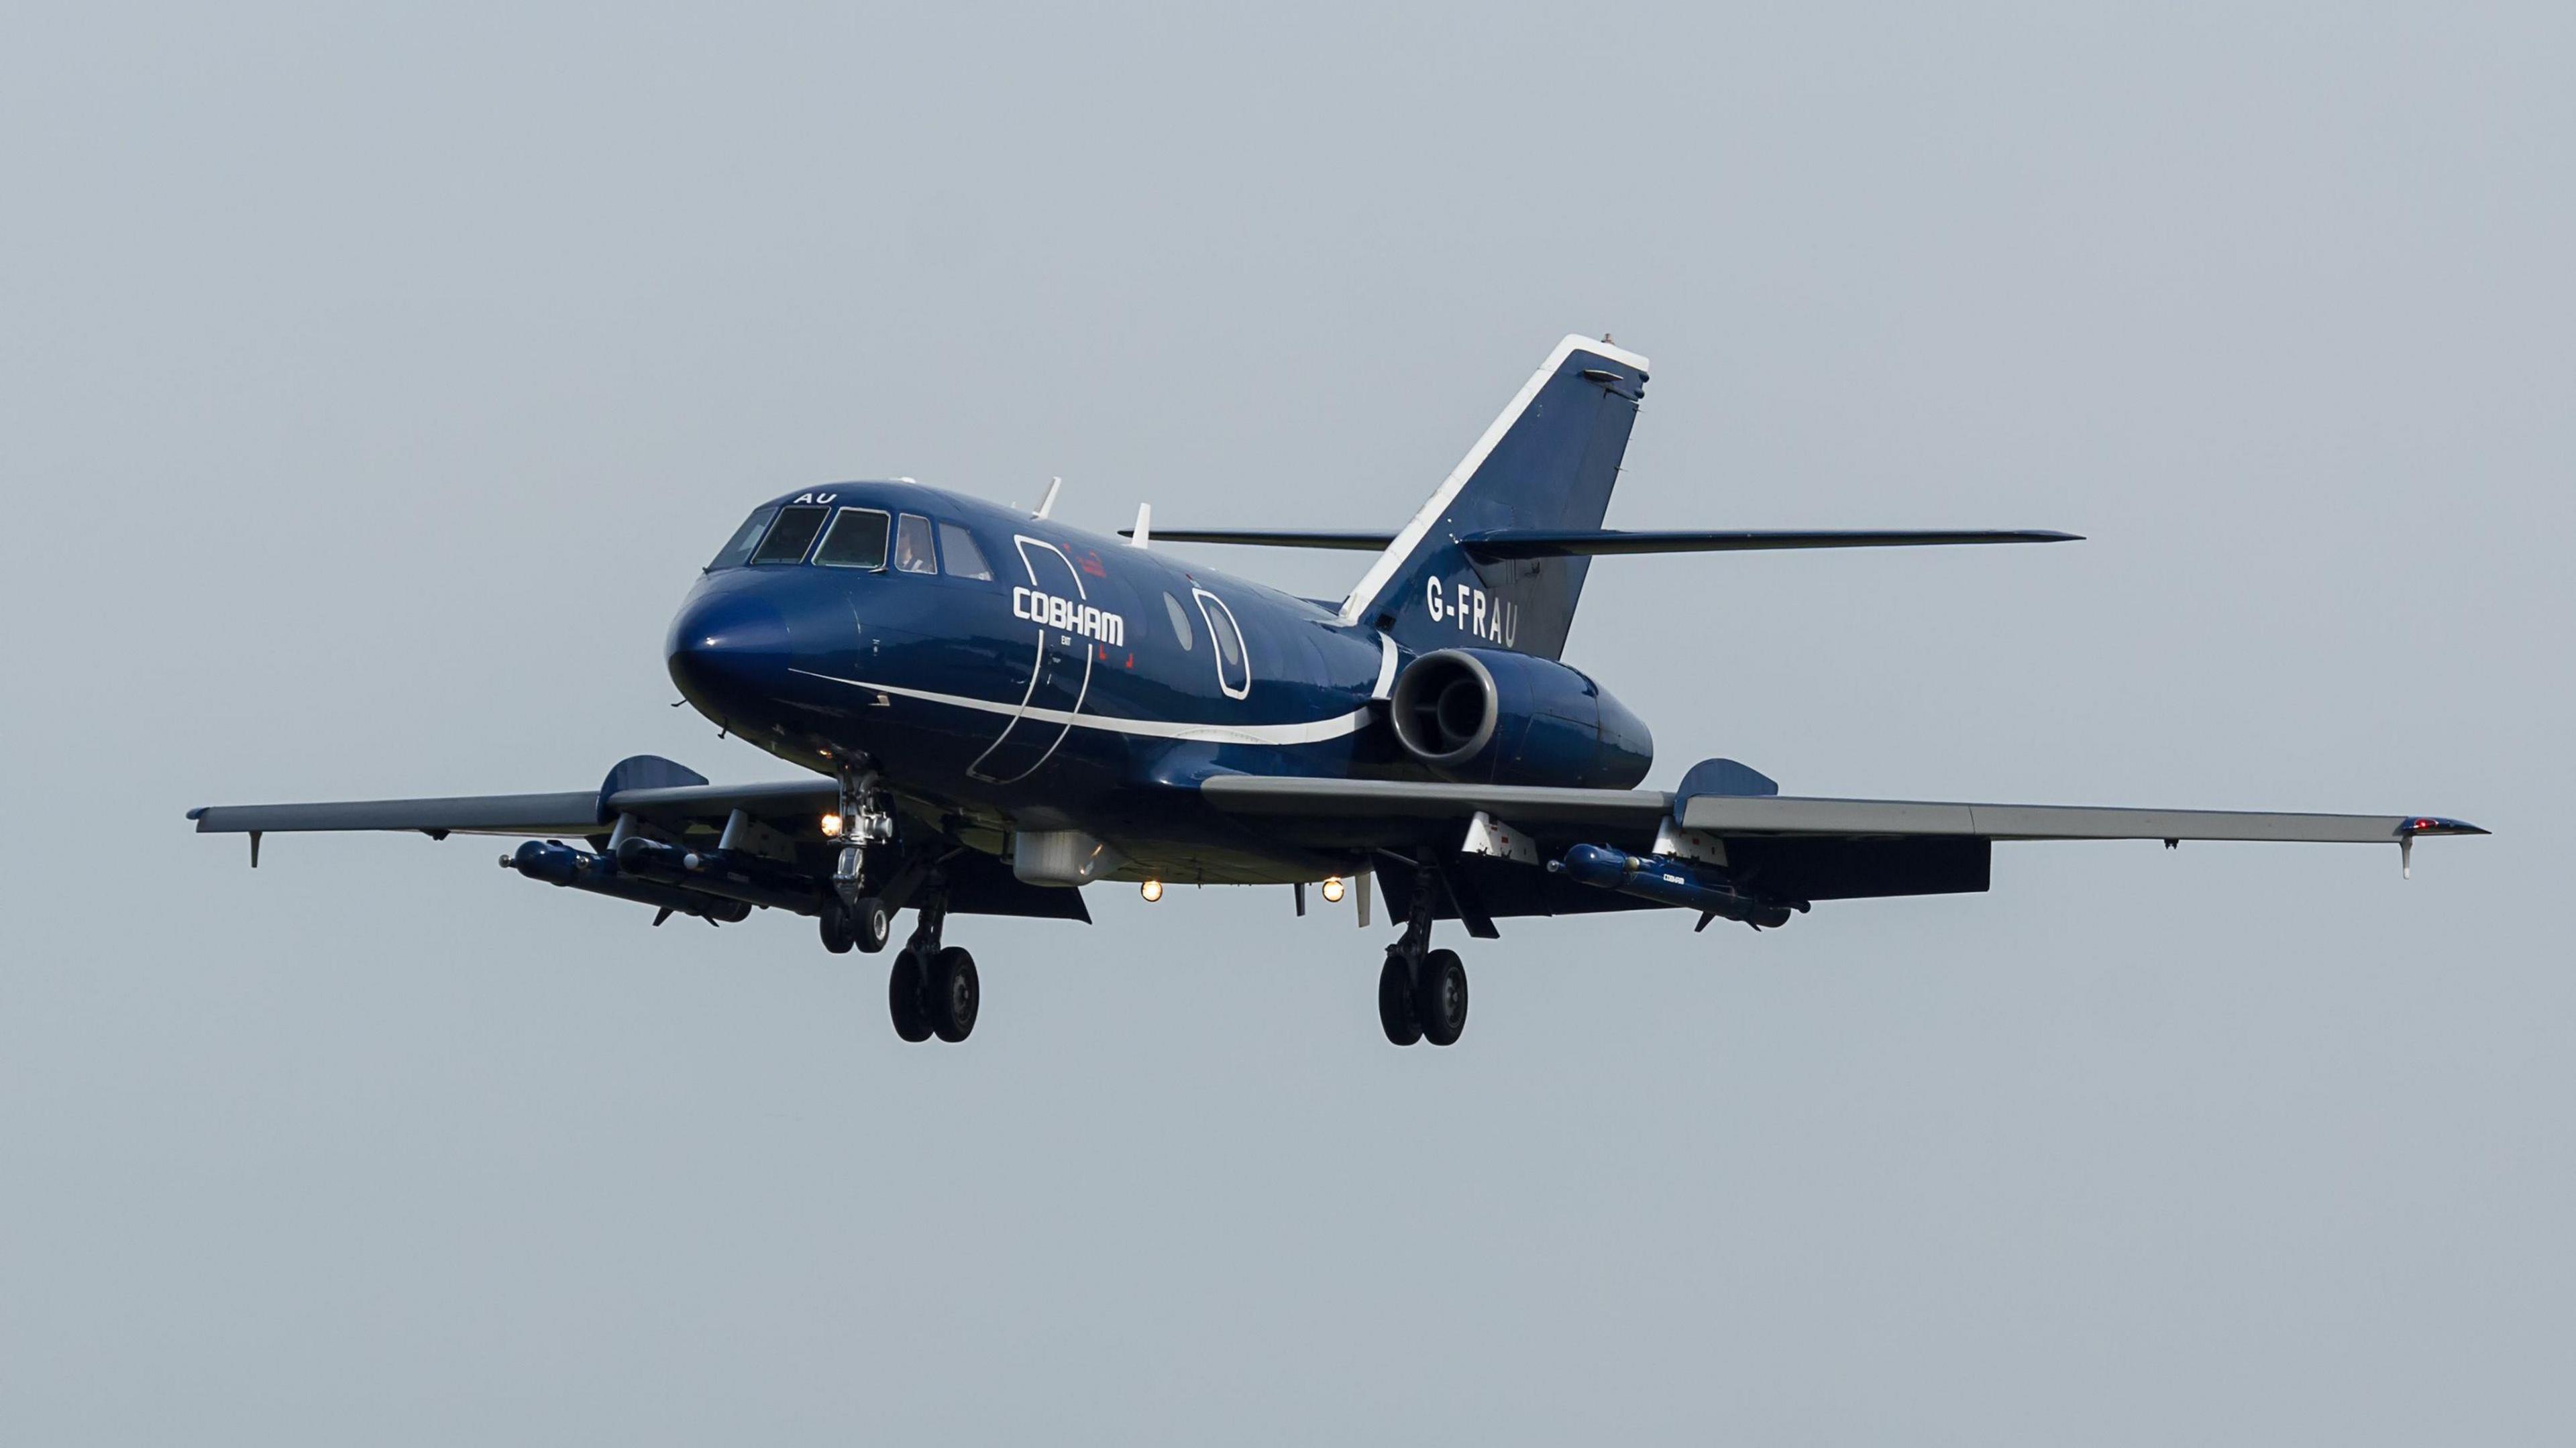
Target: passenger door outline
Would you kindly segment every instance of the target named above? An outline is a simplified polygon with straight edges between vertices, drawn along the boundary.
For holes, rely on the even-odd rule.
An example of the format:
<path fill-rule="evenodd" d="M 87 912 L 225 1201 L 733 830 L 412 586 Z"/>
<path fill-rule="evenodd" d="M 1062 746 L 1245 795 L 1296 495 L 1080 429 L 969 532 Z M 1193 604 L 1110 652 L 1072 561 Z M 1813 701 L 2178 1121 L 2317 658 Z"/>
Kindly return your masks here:
<path fill-rule="evenodd" d="M 996 739 L 968 768 L 969 776 L 988 783 L 1009 784 L 1028 778 L 1050 759 L 1072 727 L 1070 715 L 1078 714 L 1087 697 L 1095 655 L 1091 641 L 1038 622 L 1030 678 L 1021 701 Z M 1061 547 L 1043 539 L 1015 534 L 1012 541 L 1027 573 L 1032 597 L 1058 591 L 1044 580 L 1059 564 L 1077 602 L 1088 599 L 1081 571 Z M 1072 655 L 1079 648 L 1082 668 L 1069 705 L 1059 704 L 1071 675 Z M 1031 708 L 1063 709 L 1068 717 L 1063 723 L 1030 716 Z M 1036 549 L 1053 560 L 1043 570 Z"/>

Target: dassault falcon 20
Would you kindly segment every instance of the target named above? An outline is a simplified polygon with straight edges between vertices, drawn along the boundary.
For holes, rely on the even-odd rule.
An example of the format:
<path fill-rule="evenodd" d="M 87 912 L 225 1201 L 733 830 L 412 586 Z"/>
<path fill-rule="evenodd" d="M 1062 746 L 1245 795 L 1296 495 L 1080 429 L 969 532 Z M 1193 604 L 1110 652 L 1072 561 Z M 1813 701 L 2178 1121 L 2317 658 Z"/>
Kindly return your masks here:
<path fill-rule="evenodd" d="M 1390 1042 L 1455 1043 L 1467 1018 L 1468 980 L 1457 953 L 1431 944 L 1437 921 L 1492 939 L 1504 918 L 1659 908 L 1775 928 L 1818 901 L 1987 890 L 1995 841 L 2123 839 L 2380 842 L 2409 853 L 2418 836 L 2485 833 L 2439 816 L 2256 813 L 1788 797 L 1757 770 L 1724 758 L 1693 764 L 1671 790 L 1637 789 L 1653 762 L 1648 728 L 1590 676 L 1559 661 L 1592 558 L 1640 553 L 2068 541 L 2054 531 L 1631 532 L 1601 527 L 1649 371 L 1646 359 L 1607 342 L 1564 339 L 1407 524 L 1388 533 L 1150 529 L 1146 510 L 1120 542 L 1050 521 L 1054 488 L 1033 515 L 900 479 L 805 488 L 755 508 L 690 589 L 666 637 L 669 675 L 697 711 L 813 777 L 725 786 L 653 755 L 618 762 L 595 790 L 517 795 L 197 808 L 199 832 L 265 832 L 379 830 L 530 836 L 500 862 L 525 877 L 719 923 L 765 908 L 815 917 L 826 949 L 882 951 L 904 909 L 914 922 L 889 971 L 889 1013 L 903 1040 L 966 1040 L 981 1004 L 974 958 L 943 938 L 952 915 L 999 914 L 1089 921 L 1081 888 L 1096 883 L 1272 884 L 1356 897 L 1363 928 L 1377 893 L 1401 934 L 1384 950 L 1377 1007 Z M 1374 557 L 1339 603 L 1302 599 L 1149 550 L 1156 540 L 1359 550 Z"/>

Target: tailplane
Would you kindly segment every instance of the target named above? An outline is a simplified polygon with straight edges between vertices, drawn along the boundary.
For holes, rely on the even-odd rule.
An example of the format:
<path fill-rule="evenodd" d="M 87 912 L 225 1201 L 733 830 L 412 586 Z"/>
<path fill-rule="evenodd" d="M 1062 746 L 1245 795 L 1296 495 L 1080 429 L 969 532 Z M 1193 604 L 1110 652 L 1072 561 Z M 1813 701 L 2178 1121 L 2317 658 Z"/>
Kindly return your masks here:
<path fill-rule="evenodd" d="M 1647 360 L 1608 342 L 1569 336 L 1560 343 L 1401 532 L 1301 529 L 1159 529 L 1157 541 L 1370 551 L 1378 555 L 1339 609 L 1343 623 L 1378 628 L 1414 654 L 1458 646 L 1507 650 L 1552 660 L 1561 656 L 1592 558 L 1643 554 L 2073 542 L 2080 535 L 2038 529 L 1700 530 L 1617 531 L 1601 528 L 1648 374 Z"/>

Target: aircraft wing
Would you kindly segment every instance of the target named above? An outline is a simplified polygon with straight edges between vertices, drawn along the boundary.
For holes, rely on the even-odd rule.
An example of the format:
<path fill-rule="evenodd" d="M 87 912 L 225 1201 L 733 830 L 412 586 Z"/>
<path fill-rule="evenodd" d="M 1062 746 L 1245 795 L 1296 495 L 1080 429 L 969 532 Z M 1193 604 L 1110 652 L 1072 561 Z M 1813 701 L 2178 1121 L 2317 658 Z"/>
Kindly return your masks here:
<path fill-rule="evenodd" d="M 1475 936 L 1491 935 L 1496 917 L 1680 906 L 1761 926 L 1778 925 L 1816 900 L 1984 892 L 1996 841 L 2113 839 L 2365 842 L 2400 845 L 2403 864 L 2418 836 L 2487 833 L 2444 817 L 2105 808 L 1779 796 L 1772 781 L 1733 761 L 1711 760 L 1691 769 L 1676 792 L 1223 775 L 1203 779 L 1199 791 L 1217 809 L 1262 820 L 1267 833 L 1314 847 L 1365 851 L 1398 912 L 1428 876 L 1435 915 L 1457 915 Z"/>
<path fill-rule="evenodd" d="M 1701 795 L 1685 800 L 1678 822 L 1685 828 L 1721 835 L 1888 837 L 1950 836 L 2009 841 L 2136 839 L 2220 841 L 2392 843 L 2411 835 L 2487 833 L 2473 826 L 2435 817 L 1930 802 L 1804 797 L 1733 797 Z"/>
<path fill-rule="evenodd" d="M 621 764 L 598 789 L 540 793 L 198 807 L 187 812 L 199 833 L 273 833 L 343 831 L 405 831 L 440 837 L 450 834 L 583 836 L 606 832 L 622 814 L 634 814 L 678 831 L 695 824 L 719 829 L 737 808 L 757 817 L 818 817 L 837 803 L 837 784 L 823 778 L 717 785 L 668 762 L 643 757 Z"/>
<path fill-rule="evenodd" d="M 823 833 L 824 817 L 840 805 L 837 782 L 819 777 L 718 785 L 667 759 L 637 755 L 616 765 L 597 789 L 538 793 L 201 807 L 187 812 L 199 833 L 247 834 L 255 867 L 262 836 L 271 833 L 355 831 L 415 832 L 442 839 L 452 834 L 522 837 L 526 842 L 499 863 L 529 878 L 658 907 L 656 923 L 678 911 L 720 922 L 740 920 L 755 906 L 813 916 L 828 902 L 835 857 L 844 842 Z M 952 840 L 928 862 L 892 875 L 882 893 L 893 909 L 934 874 L 952 912 L 1088 920 L 1079 891 L 1028 886 L 1001 860 Z"/>
<path fill-rule="evenodd" d="M 1613 830 L 1653 829 L 1669 815 L 1680 827 L 1714 835 L 1884 839 L 1944 837 L 2013 841 L 2125 839 L 2393 843 L 2412 836 L 2489 833 L 2471 824 L 2434 816 L 2287 813 L 1968 803 L 1587 789 L 1223 775 L 1203 780 L 1200 791 L 1213 805 L 1232 812 L 1263 815 L 1350 814 L 1466 821 L 1479 811 L 1553 834 L 1586 825 Z"/>

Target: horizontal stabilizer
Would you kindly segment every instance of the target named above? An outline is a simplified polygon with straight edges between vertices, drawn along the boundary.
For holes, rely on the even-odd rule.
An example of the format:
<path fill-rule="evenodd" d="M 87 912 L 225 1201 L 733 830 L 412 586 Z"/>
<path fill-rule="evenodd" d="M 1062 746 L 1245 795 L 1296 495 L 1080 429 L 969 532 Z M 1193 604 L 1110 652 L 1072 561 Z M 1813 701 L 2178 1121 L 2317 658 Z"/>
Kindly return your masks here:
<path fill-rule="evenodd" d="M 1187 542 L 1292 548 L 1378 552 L 1390 545 L 1396 535 L 1390 532 L 1315 530 L 1204 530 L 1157 528 L 1153 534 L 1156 542 Z M 1133 537 L 1133 529 L 1119 530 L 1121 537 Z"/>
<path fill-rule="evenodd" d="M 2080 540 L 2082 536 L 2053 530 L 1736 530 L 1721 531 L 1499 530 L 1462 536 L 1458 543 L 1473 558 L 1488 560 L 1575 556 L 1591 557 L 1664 553 L 2063 542 Z"/>
<path fill-rule="evenodd" d="M 2064 542 L 2081 540 L 2081 535 L 2051 530 L 1545 530 L 1512 529 L 1466 533 L 1455 540 L 1460 548 L 1479 561 L 1557 557 L 1589 557 L 1665 553 Z M 1396 536 L 1385 532 L 1334 530 L 1156 529 L 1156 541 L 1359 551 L 1383 550 Z"/>

